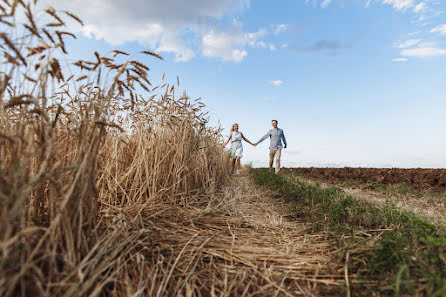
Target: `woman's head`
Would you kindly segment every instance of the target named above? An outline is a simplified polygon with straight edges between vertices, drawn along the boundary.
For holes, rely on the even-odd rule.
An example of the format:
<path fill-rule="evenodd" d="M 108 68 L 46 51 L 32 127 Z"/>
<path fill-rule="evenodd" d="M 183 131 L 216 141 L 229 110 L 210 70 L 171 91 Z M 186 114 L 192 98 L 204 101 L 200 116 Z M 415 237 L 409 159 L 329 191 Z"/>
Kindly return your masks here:
<path fill-rule="evenodd" d="M 237 132 L 239 128 L 239 127 L 238 123 L 234 123 L 231 128 L 231 132 Z"/>

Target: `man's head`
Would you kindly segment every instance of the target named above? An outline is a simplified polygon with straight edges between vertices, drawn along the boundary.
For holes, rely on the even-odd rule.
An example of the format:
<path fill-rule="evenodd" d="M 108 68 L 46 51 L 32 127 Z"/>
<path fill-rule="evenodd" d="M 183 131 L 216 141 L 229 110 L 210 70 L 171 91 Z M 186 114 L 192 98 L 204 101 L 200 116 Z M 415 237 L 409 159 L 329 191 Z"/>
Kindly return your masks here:
<path fill-rule="evenodd" d="M 278 121 L 276 120 L 272 120 L 272 126 L 274 129 L 277 128 L 278 124 Z"/>

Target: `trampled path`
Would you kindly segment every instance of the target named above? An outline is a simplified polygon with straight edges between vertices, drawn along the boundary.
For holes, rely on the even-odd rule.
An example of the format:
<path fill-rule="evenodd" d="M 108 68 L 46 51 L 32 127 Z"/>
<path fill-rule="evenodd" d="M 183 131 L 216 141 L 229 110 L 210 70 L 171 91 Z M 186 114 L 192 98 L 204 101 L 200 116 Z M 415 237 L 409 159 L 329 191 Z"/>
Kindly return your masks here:
<path fill-rule="evenodd" d="M 247 176 L 233 177 L 230 185 L 226 188 L 224 198 L 218 208 L 226 219 L 218 228 L 217 236 L 210 242 L 206 249 L 215 248 L 215 253 L 230 255 L 231 263 L 225 268 L 239 275 L 244 271 L 262 278 L 266 283 L 264 296 L 316 296 L 339 295 L 338 284 L 345 284 L 345 277 L 344 264 L 339 262 L 339 257 L 336 251 L 336 247 L 328 241 L 329 234 L 323 232 L 311 233 L 307 223 L 294 219 L 288 218 L 290 211 L 290 205 L 255 185 Z M 216 225 L 208 227 L 216 229 Z"/>
<path fill-rule="evenodd" d="M 223 190 L 212 194 L 203 193 L 193 197 L 187 196 L 186 203 L 177 205 L 167 202 L 161 205 L 154 205 L 142 213 L 142 218 L 148 218 L 142 223 L 144 228 L 136 232 L 144 234 L 144 239 L 150 241 L 150 248 L 142 250 L 147 256 L 150 272 L 144 275 L 152 285 L 146 288 L 148 296 L 274 296 L 349 296 L 351 283 L 357 289 L 360 283 L 361 290 L 370 288 L 371 296 L 380 296 L 379 291 L 373 291 L 379 283 L 357 278 L 358 271 L 354 271 L 354 261 L 358 261 L 357 254 L 373 246 L 375 240 L 371 240 L 366 246 L 348 247 L 350 253 L 338 246 L 346 239 L 351 238 L 351 234 L 333 233 L 315 230 L 315 223 L 326 223 L 325 217 L 310 216 L 312 221 L 306 222 L 303 218 L 297 217 L 293 206 L 300 201 L 286 202 L 276 194 L 254 184 L 248 173 L 247 174 L 239 177 L 233 177 L 225 186 Z M 371 200 L 370 197 L 360 197 L 354 193 L 354 198 Z"/>

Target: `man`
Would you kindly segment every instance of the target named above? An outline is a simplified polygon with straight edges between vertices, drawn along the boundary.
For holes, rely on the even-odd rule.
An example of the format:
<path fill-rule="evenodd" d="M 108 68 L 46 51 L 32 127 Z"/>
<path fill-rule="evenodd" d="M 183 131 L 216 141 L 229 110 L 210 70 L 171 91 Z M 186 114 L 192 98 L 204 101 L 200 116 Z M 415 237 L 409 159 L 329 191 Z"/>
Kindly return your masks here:
<path fill-rule="evenodd" d="M 279 173 L 280 169 L 280 160 L 282 147 L 287 148 L 287 144 L 286 139 L 284 133 L 282 129 L 278 128 L 278 120 L 272 120 L 272 126 L 273 128 L 254 145 L 256 146 L 263 141 L 269 137 L 270 137 L 270 148 L 269 146 L 270 152 L 269 156 L 270 158 L 269 165 L 269 169 L 272 170 L 273 168 L 274 158 L 275 160 L 275 173 Z M 284 145 L 282 146 L 282 140 Z"/>

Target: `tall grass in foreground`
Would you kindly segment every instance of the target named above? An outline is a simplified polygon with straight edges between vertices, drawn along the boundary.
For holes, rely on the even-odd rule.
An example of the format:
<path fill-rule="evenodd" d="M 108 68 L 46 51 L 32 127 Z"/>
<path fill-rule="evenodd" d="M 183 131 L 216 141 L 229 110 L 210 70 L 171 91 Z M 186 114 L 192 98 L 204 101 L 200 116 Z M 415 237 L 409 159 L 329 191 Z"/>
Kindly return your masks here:
<path fill-rule="evenodd" d="M 378 205 L 358 200 L 346 194 L 342 189 L 335 187 L 323 188 L 318 185 L 308 183 L 295 176 L 289 176 L 277 175 L 261 169 L 252 169 L 251 173 L 256 183 L 266 186 L 276 191 L 294 204 L 294 211 L 297 216 L 304 217 L 306 221 L 313 222 L 316 229 L 325 229 L 335 231 L 337 236 L 338 244 L 343 248 L 346 264 L 353 280 L 353 291 L 353 296 L 446 296 L 446 230 L 442 227 L 436 227 L 414 213 L 401 209 L 390 203 L 383 205 Z"/>
<path fill-rule="evenodd" d="M 69 22 L 83 23 L 78 17 L 68 12 L 59 12 L 50 7 L 36 17 L 33 10 L 35 1 L 15 0 L 1 0 L 0 5 L 1 15 L 0 130 L 0 296 L 139 296 L 148 295 L 165 296 L 170 289 L 168 282 L 176 262 L 162 263 L 160 256 L 151 256 L 150 233 L 142 219 L 156 216 L 173 205 L 185 206 L 199 200 L 200 195 L 215 188 L 227 178 L 228 162 L 219 141 L 219 131 L 209 128 L 200 101 L 192 101 L 184 92 L 179 98 L 175 96 L 176 85 L 151 86 L 148 74 L 149 68 L 127 53 L 115 50 L 110 57 L 95 52 L 93 61 L 78 61 L 68 68 L 58 61 L 71 60 L 63 40 L 76 36 L 64 29 Z M 154 53 L 146 51 L 139 54 L 162 58 Z"/>

